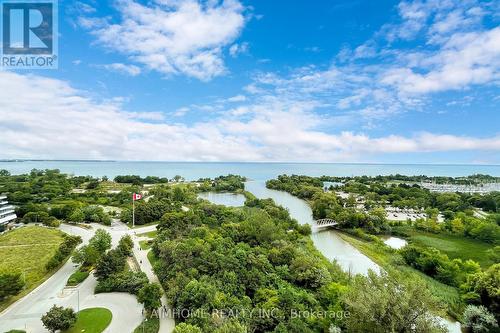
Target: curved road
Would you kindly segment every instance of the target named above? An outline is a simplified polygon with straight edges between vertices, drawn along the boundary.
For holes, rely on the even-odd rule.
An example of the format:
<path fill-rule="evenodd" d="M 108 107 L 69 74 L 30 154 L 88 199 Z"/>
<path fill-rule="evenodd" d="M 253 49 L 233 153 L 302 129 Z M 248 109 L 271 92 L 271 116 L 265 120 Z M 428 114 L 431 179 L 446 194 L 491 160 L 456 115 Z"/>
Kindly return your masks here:
<path fill-rule="evenodd" d="M 72 273 L 76 271 L 77 266 L 69 260 L 59 270 L 43 283 L 27 295 L 0 313 L 0 332 L 5 332 L 14 329 L 22 329 L 28 332 L 48 332 L 42 325 L 40 318 L 45 313 L 55 304 L 60 306 L 71 307 L 75 310 L 93 307 L 104 307 L 109 309 L 113 315 L 112 322 L 105 332 L 120 333 L 132 332 L 142 322 L 142 305 L 138 303 L 135 296 L 125 293 L 107 293 L 94 295 L 94 289 L 97 282 L 93 274 L 76 288 L 65 288 L 67 280 Z M 158 281 L 147 258 L 147 252 L 139 249 L 138 238 L 133 235 L 156 230 L 156 226 L 149 226 L 132 230 L 122 223 L 115 219 L 110 227 L 92 225 L 92 230 L 64 224 L 59 228 L 66 233 L 81 236 L 85 245 L 93 235 L 96 229 L 103 228 L 111 234 L 113 246 L 117 245 L 120 238 L 126 234 L 132 235 L 134 240 L 134 253 L 141 268 L 152 281 Z M 173 319 L 167 318 L 160 318 L 160 333 L 171 333 L 175 325 Z M 166 299 L 162 298 L 162 304 L 167 305 Z"/>

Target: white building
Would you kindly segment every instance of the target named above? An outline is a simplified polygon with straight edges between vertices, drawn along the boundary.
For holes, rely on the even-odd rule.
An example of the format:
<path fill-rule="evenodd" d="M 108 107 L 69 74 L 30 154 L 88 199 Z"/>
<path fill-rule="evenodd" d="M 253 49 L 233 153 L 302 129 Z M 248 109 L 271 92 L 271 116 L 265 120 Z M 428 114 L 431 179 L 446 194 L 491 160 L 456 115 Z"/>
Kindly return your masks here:
<path fill-rule="evenodd" d="M 14 210 L 14 206 L 10 205 L 9 204 L 5 195 L 0 195 L 0 226 L 4 226 L 6 225 L 17 218 L 17 217 Z"/>

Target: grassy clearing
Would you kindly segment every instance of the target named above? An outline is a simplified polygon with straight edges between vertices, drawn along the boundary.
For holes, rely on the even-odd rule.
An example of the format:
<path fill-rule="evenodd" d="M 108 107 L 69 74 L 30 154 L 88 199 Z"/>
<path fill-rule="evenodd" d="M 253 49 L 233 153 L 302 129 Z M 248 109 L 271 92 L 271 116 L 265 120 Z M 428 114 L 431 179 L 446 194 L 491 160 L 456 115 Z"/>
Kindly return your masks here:
<path fill-rule="evenodd" d="M 88 333 L 100 333 L 104 331 L 110 324 L 112 319 L 112 315 L 111 311 L 105 308 L 88 308 L 81 311 L 77 313 L 77 319 L 76 324 L 64 333 L 79 333 L 83 332 Z"/>
<path fill-rule="evenodd" d="M 492 244 L 487 243 L 476 240 L 454 235 L 444 234 L 436 234 L 419 231 L 409 227 L 397 227 L 396 229 L 404 232 L 409 235 L 409 240 L 414 244 L 426 247 L 433 247 L 448 255 L 451 259 L 459 258 L 463 260 L 471 259 L 479 263 L 484 268 L 486 268 L 493 264 L 487 253 L 488 250 L 494 247 Z"/>
<path fill-rule="evenodd" d="M 153 251 L 149 251 L 147 254 L 147 257 L 153 267 L 154 267 L 154 266 L 158 259 L 154 254 Z"/>
<path fill-rule="evenodd" d="M 134 333 L 157 333 L 159 330 L 160 325 L 159 320 L 158 318 L 151 318 L 142 322 L 134 331 Z"/>
<path fill-rule="evenodd" d="M 125 183 L 117 183 L 113 181 L 103 181 L 105 182 L 101 182 L 99 186 L 100 186 L 101 189 L 111 191 L 120 191 L 127 187 L 132 185 L 133 184 Z"/>
<path fill-rule="evenodd" d="M 152 240 L 144 240 L 139 242 L 140 246 L 141 249 L 143 250 L 147 250 L 151 248 L 152 246 Z"/>
<path fill-rule="evenodd" d="M 29 226 L 13 230 L 5 234 L 0 236 L 0 272 L 17 272 L 23 274 L 26 280 L 26 285 L 24 290 L 19 294 L 0 303 L 0 311 L 4 309 L 9 305 L 25 295 L 39 285 L 54 273 L 54 271 L 47 272 L 45 267 L 48 261 L 53 257 L 59 246 L 63 241 L 63 233 L 59 230 L 42 227 L 33 226 Z"/>
<path fill-rule="evenodd" d="M 387 271 L 396 270 L 403 273 L 410 278 L 419 278 L 426 282 L 428 288 L 432 293 L 434 295 L 443 301 L 448 306 L 448 313 L 456 318 L 461 311 L 462 304 L 458 290 L 455 288 L 442 283 L 407 265 L 404 262 L 400 255 L 395 251 L 390 249 L 385 246 L 362 240 L 351 235 L 342 232 L 338 234 L 346 241 L 355 247 L 380 266 Z"/>
<path fill-rule="evenodd" d="M 158 232 L 159 231 L 155 230 L 153 231 L 137 234 L 138 237 L 142 237 L 155 238 L 157 236 Z"/>

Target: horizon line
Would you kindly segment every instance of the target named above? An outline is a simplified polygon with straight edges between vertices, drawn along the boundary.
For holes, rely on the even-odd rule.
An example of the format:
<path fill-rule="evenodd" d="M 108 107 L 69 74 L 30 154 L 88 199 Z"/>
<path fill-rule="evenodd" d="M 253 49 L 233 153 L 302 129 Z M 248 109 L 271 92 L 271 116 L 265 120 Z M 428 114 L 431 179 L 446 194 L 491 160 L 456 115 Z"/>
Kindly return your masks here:
<path fill-rule="evenodd" d="M 128 160 L 84 159 L 18 159 L 14 158 L 12 159 L 0 159 L 0 163 L 31 162 L 80 162 L 89 163 L 93 162 L 106 163 L 112 162 L 113 163 L 177 163 L 210 164 L 327 164 L 350 165 L 354 164 L 357 165 L 404 165 L 451 166 L 500 166 L 500 164 L 472 163 L 449 163 L 445 162 L 435 163 L 421 163 L 417 162 L 411 163 L 395 163 L 373 162 L 311 162 L 289 161 L 179 161 L 170 161 L 166 160 L 162 161 L 148 160 Z"/>

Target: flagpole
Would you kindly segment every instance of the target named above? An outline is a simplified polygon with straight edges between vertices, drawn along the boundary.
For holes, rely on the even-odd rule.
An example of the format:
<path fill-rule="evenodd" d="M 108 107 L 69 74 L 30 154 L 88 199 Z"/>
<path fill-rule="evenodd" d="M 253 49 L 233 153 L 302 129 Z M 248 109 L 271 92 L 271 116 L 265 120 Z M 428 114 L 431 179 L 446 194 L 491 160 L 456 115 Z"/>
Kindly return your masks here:
<path fill-rule="evenodd" d="M 134 193 L 132 199 L 133 203 L 133 217 L 132 226 L 134 229 L 135 225 L 135 199 L 134 201 L 135 197 L 134 199 L 135 194 Z"/>

